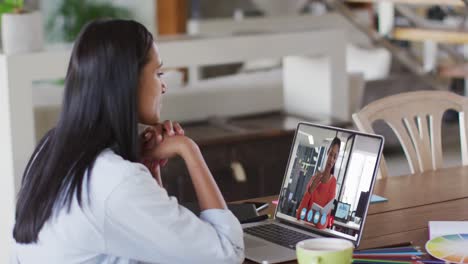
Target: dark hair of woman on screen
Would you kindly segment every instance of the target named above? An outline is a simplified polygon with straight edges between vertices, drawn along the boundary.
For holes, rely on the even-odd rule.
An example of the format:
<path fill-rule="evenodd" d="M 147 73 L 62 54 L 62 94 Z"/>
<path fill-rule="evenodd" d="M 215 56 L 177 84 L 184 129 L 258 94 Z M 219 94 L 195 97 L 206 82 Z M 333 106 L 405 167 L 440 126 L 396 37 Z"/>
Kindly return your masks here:
<path fill-rule="evenodd" d="M 336 191 L 336 178 L 334 174 L 336 161 L 338 157 L 341 145 L 341 142 L 339 138 L 335 137 L 330 144 L 327 153 L 327 157 L 325 167 L 323 171 L 319 171 L 314 175 L 312 177 L 307 185 L 306 190 L 298 208 L 296 212 L 296 217 L 298 220 L 304 207 L 308 212 L 314 203 L 318 204 L 319 206 L 324 207 L 331 201 L 335 199 Z M 316 226 L 321 229 L 325 228 L 327 226 L 320 223 L 319 222 Z"/>
<path fill-rule="evenodd" d="M 150 32 L 144 26 L 134 21 L 122 20 L 97 20 L 85 26 L 74 43 L 65 80 L 65 91 L 59 119 L 55 126 L 40 140 L 26 167 L 18 196 L 14 230 L 13 263 L 61 263 L 241 263 L 244 257 L 242 229 L 238 221 L 228 209 L 196 143 L 184 134 L 182 127 L 176 122 L 160 120 L 161 103 L 167 88 L 162 78 L 162 57 Z M 168 195 L 161 180 L 160 168 L 177 155 L 184 160 L 196 193 L 201 213 L 199 217 L 177 203 L 177 199 Z M 139 134 L 139 124 L 147 127 Z"/>

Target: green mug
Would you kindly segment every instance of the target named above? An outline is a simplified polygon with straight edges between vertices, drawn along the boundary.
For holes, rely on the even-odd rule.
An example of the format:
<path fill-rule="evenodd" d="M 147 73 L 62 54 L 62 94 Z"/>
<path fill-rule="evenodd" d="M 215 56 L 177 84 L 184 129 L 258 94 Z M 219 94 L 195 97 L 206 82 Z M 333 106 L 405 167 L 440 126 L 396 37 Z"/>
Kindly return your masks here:
<path fill-rule="evenodd" d="M 342 239 L 334 238 L 316 238 L 314 239 L 310 239 L 298 242 L 296 246 L 296 253 L 299 264 L 348 264 L 352 263 L 353 252 L 354 246 L 350 241 Z"/>

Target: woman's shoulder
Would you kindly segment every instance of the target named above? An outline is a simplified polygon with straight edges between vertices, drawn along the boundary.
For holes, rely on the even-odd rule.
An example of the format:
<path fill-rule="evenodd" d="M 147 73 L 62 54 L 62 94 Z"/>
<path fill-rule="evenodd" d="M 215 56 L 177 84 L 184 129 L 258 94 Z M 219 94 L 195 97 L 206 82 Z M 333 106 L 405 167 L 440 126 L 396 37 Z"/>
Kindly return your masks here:
<path fill-rule="evenodd" d="M 145 171 L 146 167 L 145 167 L 140 163 L 133 162 L 126 160 L 111 149 L 107 148 L 100 153 L 97 157 L 93 167 L 93 174 L 97 170 L 111 171 L 117 175 L 121 175 L 125 176 L 129 173 L 132 173 L 140 171 Z"/>
<path fill-rule="evenodd" d="M 90 177 L 91 185 L 103 193 L 109 193 L 117 186 L 123 182 L 131 178 L 135 178 L 135 176 L 152 178 L 151 174 L 145 166 L 139 163 L 128 161 L 110 149 L 106 149 L 98 155 L 92 168 Z"/>

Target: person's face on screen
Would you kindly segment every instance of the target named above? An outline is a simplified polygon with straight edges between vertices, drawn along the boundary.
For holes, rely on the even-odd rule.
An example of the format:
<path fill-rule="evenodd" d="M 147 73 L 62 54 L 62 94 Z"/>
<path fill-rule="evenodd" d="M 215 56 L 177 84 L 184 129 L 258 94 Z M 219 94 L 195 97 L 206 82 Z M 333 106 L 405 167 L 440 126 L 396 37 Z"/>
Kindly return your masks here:
<path fill-rule="evenodd" d="M 162 62 L 156 45 L 155 43 L 151 49 L 149 62 L 145 65 L 140 74 L 138 97 L 138 112 L 139 122 L 148 125 L 154 125 L 160 121 L 161 99 L 166 90 L 166 85 L 161 78 L 163 74 L 161 70 L 162 66 Z"/>
<path fill-rule="evenodd" d="M 339 146 L 337 145 L 333 145 L 330 149 L 328 153 L 326 168 L 327 171 L 330 171 L 335 164 L 339 153 Z"/>

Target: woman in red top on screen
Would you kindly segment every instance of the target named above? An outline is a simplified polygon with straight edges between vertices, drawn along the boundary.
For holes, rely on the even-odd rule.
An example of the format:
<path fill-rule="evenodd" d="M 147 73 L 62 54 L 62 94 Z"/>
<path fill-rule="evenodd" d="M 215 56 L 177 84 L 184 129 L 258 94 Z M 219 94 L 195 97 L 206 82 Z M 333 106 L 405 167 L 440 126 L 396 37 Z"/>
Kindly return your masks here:
<path fill-rule="evenodd" d="M 327 160 L 326 165 L 323 171 L 318 171 L 311 179 L 307 185 L 306 191 L 303 197 L 296 214 L 297 219 L 301 219 L 300 216 L 303 209 L 307 210 L 306 216 L 314 203 L 315 203 L 324 208 L 330 201 L 334 200 L 336 193 L 336 177 L 333 175 L 336 161 L 340 150 L 341 142 L 339 138 L 335 137 L 332 141 L 327 152 Z M 324 229 L 328 222 L 328 214 L 326 224 L 322 224 L 320 220 L 315 224 L 317 228 Z"/>

